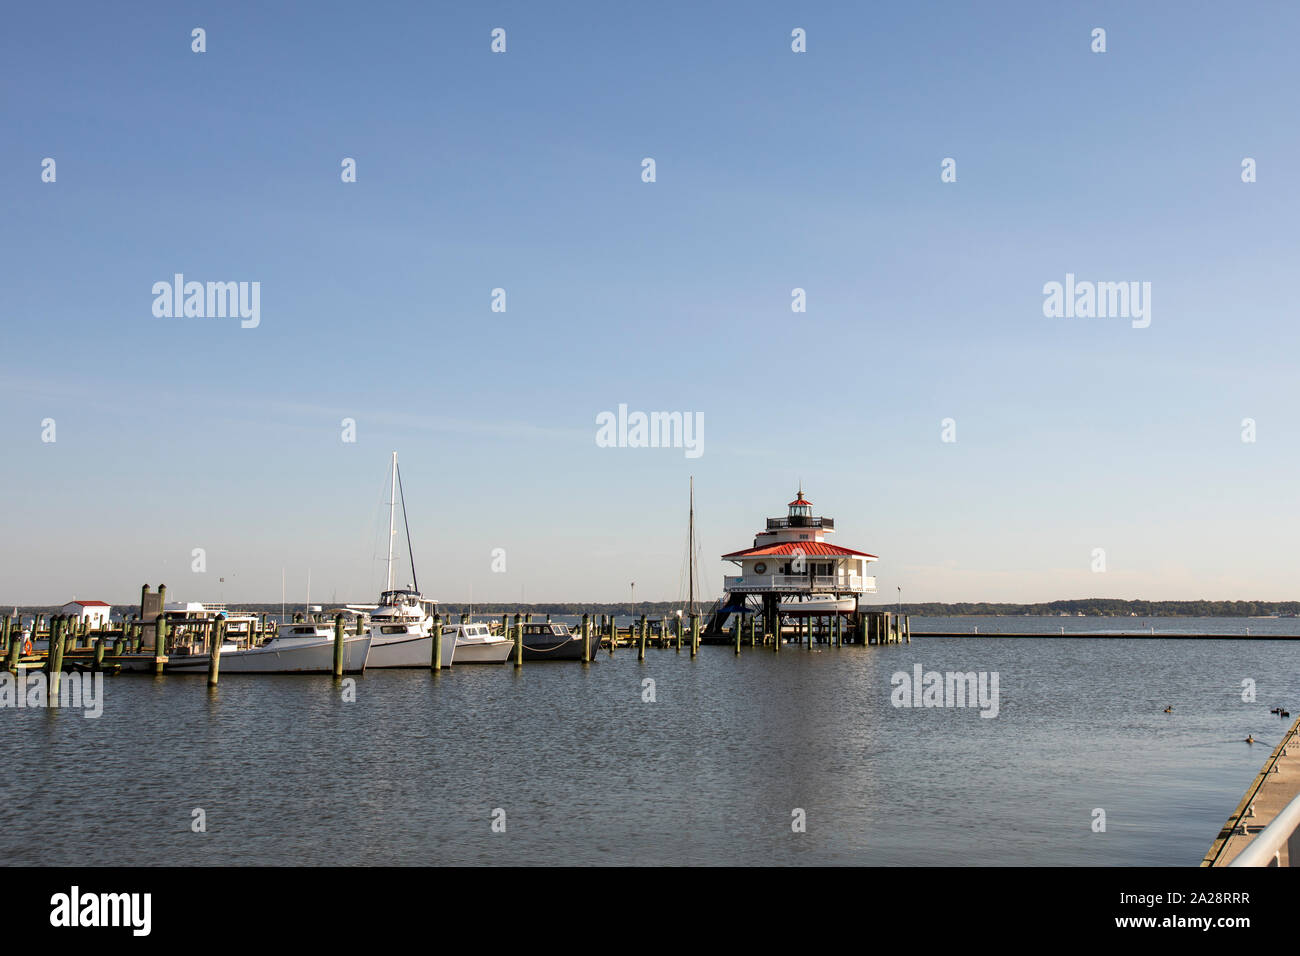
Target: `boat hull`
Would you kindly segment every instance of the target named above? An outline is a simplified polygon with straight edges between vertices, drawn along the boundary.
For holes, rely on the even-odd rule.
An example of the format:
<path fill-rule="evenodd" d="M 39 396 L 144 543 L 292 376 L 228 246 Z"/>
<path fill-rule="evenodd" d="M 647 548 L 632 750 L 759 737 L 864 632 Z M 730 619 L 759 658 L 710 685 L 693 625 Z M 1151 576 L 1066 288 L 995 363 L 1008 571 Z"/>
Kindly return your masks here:
<path fill-rule="evenodd" d="M 249 649 L 222 653 L 219 665 L 220 675 L 233 674 L 331 674 L 333 670 L 334 641 L 329 640 L 298 643 L 276 648 L 276 640 L 264 646 Z M 343 671 L 350 674 L 361 673 L 366 669 L 371 642 L 370 634 L 345 636 L 343 652 Z M 207 673 L 210 655 L 202 654 L 181 658 L 175 656 L 164 665 L 164 673 Z"/>
<path fill-rule="evenodd" d="M 580 634 L 568 638 L 538 639 L 528 634 L 525 638 L 523 660 L 527 662 L 534 661 L 581 661 L 583 656 L 583 642 Z M 508 660 L 514 658 L 513 648 Z M 597 639 L 593 635 L 593 646 Z"/>
<path fill-rule="evenodd" d="M 433 650 L 433 636 L 405 635 L 390 636 L 381 634 L 373 637 L 367 669 L 430 668 Z M 443 669 L 451 667 L 456 649 L 455 640 L 445 635 L 442 643 L 440 665 Z"/>
<path fill-rule="evenodd" d="M 497 664 L 506 662 L 515 648 L 513 642 L 506 640 L 480 641 L 457 642 L 453 659 L 456 665 L 465 664 Z"/>
<path fill-rule="evenodd" d="M 855 611 L 857 606 L 856 597 L 846 598 L 819 598 L 803 601 L 782 601 L 780 605 L 780 613 L 784 615 L 802 616 L 851 613 Z"/>

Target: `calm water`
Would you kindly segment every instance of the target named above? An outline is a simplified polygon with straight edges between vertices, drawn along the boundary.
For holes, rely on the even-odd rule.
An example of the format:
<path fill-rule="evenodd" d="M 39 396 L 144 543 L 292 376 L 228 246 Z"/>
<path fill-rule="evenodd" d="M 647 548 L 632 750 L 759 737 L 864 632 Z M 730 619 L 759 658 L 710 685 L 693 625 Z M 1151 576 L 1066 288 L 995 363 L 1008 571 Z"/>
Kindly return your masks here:
<path fill-rule="evenodd" d="M 347 704 L 330 678 L 225 677 L 211 695 L 200 678 L 125 676 L 107 680 L 104 716 L 91 721 L 74 711 L 0 710 L 0 852 L 9 864 L 827 863 L 832 864 L 1196 864 L 1285 728 L 1269 707 L 1300 704 L 1300 643 L 1148 639 L 916 639 L 910 646 L 770 651 L 704 647 L 695 662 L 684 652 L 650 650 L 644 663 L 624 648 L 593 663 L 459 668 L 435 678 L 425 672 L 372 672 L 356 680 L 357 701 Z M 975 709 L 896 709 L 890 705 L 890 675 L 918 663 L 932 670 L 998 671 L 1001 715 L 983 720 Z M 1107 833 L 1091 833 L 1091 811 L 1100 806 L 1107 813 Z M 1257 681 L 1258 703 L 1240 702 L 1241 680 Z M 807 833 L 791 833 L 792 808 L 807 812 Z M 194 808 L 206 811 L 207 833 L 189 830 Z M 507 833 L 491 833 L 491 813 L 506 810 Z M 642 680 L 653 677 L 658 702 L 642 703 Z M 1248 731 L 1267 745 L 1241 743 Z"/>

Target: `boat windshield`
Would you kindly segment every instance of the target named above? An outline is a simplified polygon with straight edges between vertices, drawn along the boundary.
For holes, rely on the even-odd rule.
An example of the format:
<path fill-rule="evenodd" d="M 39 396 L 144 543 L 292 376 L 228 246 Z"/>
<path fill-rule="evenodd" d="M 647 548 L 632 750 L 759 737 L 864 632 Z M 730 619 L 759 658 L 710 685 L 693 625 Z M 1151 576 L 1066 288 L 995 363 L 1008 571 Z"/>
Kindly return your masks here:
<path fill-rule="evenodd" d="M 386 591 L 381 594 L 380 604 L 383 606 L 419 608 L 420 597 L 416 592 L 403 590 Z"/>

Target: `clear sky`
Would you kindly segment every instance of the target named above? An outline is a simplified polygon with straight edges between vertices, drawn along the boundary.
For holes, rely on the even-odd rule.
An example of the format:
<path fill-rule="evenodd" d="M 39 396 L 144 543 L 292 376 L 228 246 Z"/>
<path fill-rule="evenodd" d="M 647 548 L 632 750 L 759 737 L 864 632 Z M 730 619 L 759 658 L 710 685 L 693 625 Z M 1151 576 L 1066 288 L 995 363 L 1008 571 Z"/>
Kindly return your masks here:
<path fill-rule="evenodd" d="M 0 501 L 0 603 L 136 599 L 140 583 L 165 581 L 177 600 L 278 601 L 283 568 L 291 600 L 314 599 L 373 600 L 381 580 L 388 456 L 399 451 L 421 587 L 439 600 L 605 601 L 678 597 L 685 553 L 688 476 L 694 475 L 704 591 L 720 591 L 723 561 L 803 486 L 816 511 L 836 518 L 835 543 L 876 553 L 881 599 L 1033 601 L 1067 597 L 1296 599 L 1293 547 L 1300 534 L 1295 278 L 1300 150 L 1300 8 L 1292 3 L 1025 3 L 981 4 L 203 4 L 10 4 L 0 34 Z M 155 318 L 153 285 L 181 272 L 187 280 L 260 282 L 260 325 L 229 318 Z M 619 407 L 703 414 L 703 451 L 596 446 L 596 416 Z M 1151 320 L 1044 317 L 1044 285 L 1078 279 L 1151 282 Z M 793 28 L 806 30 L 807 53 L 791 52 Z M 793 288 L 806 289 L 807 312 L 791 312 Z M 206 53 L 191 51 L 193 27 L 206 29 Z M 1258 182 L 1242 182 L 1243 158 L 1256 160 Z M 356 183 L 341 182 L 343 158 L 356 160 Z M 205 549 L 206 573 L 191 571 L 193 548 Z M 496 27 L 506 30 L 506 53 L 489 49 Z M 1106 29 L 1106 53 L 1091 51 L 1095 27 Z M 506 312 L 492 312 L 492 289 L 506 290 Z M 946 157 L 956 160 L 956 182 L 940 182 Z M 342 441 L 342 419 L 356 420 L 356 442 Z"/>

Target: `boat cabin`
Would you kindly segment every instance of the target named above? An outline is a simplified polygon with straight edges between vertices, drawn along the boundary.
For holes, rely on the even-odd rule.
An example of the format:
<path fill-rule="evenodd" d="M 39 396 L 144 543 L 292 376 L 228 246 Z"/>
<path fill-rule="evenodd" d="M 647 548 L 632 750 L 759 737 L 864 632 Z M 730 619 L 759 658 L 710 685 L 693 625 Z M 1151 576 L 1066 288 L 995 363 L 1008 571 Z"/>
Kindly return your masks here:
<path fill-rule="evenodd" d="M 526 623 L 522 624 L 524 636 L 548 635 L 568 638 L 572 636 L 569 625 L 556 622 L 538 622 L 536 623 Z"/>

